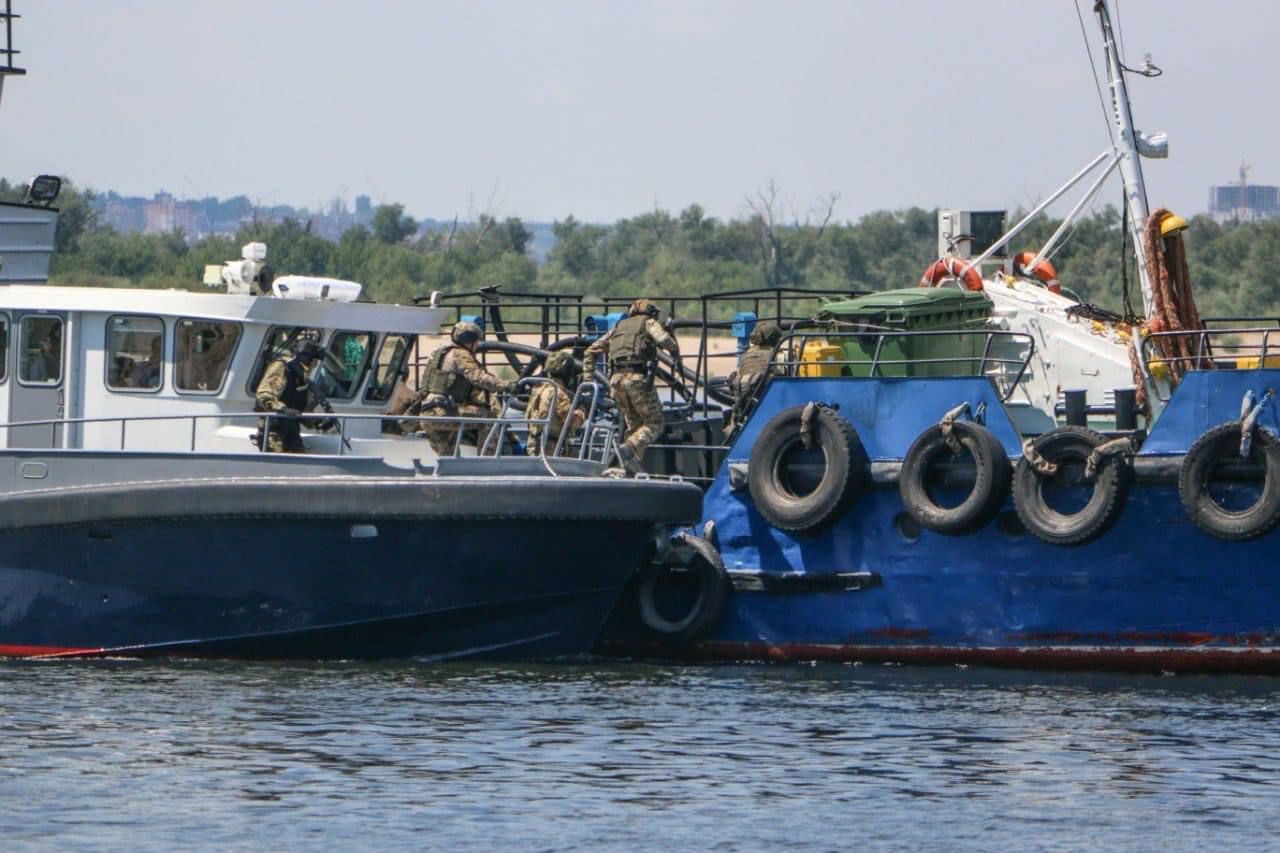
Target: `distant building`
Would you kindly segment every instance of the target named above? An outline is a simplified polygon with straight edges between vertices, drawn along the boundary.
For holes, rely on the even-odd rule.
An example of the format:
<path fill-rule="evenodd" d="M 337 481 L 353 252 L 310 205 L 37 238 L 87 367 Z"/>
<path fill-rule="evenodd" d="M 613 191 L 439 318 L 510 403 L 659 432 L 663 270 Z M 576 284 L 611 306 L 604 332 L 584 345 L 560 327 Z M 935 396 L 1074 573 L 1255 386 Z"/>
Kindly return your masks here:
<path fill-rule="evenodd" d="M 1233 222 L 1253 222 L 1271 218 L 1280 215 L 1280 187 L 1247 183 L 1247 173 L 1251 167 L 1247 164 L 1241 164 L 1239 183 L 1210 187 L 1209 212 L 1214 220 L 1220 223 Z"/>
<path fill-rule="evenodd" d="M 146 203 L 143 210 L 144 218 L 144 233 L 160 233 L 172 231 L 176 224 L 175 220 L 176 202 L 173 196 L 162 191 L 156 194 L 152 201 Z"/>

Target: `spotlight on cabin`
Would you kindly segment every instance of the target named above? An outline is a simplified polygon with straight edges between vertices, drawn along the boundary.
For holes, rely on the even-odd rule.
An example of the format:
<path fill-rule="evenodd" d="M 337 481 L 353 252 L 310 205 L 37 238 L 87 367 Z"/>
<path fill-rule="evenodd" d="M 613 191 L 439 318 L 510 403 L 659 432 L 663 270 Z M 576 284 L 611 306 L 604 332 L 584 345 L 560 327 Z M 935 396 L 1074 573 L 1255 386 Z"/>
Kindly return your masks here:
<path fill-rule="evenodd" d="M 51 175 L 40 175 L 31 179 L 26 188 L 24 195 L 24 200 L 26 204 L 48 207 L 56 200 L 60 192 L 62 182 L 59 177 Z"/>

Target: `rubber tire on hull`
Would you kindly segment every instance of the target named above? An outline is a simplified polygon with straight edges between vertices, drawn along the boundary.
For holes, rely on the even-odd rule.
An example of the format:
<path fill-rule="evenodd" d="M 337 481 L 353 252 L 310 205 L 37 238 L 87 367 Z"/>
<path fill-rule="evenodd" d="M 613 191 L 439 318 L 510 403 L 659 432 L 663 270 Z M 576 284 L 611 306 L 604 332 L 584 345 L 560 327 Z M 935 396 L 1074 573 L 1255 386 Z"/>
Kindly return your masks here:
<path fill-rule="evenodd" d="M 1087 543 L 1104 533 L 1120 515 L 1126 498 L 1129 478 L 1129 464 L 1114 457 L 1103 460 L 1094 479 L 1090 499 L 1080 511 L 1069 515 L 1061 513 L 1049 506 L 1043 494 L 1045 480 L 1025 458 L 1020 459 L 1014 471 L 1012 492 L 1017 515 L 1027 530 L 1041 540 L 1051 544 L 1067 546 Z M 1048 461 L 1059 464 L 1074 463 L 1083 466 L 1095 448 L 1107 440 L 1103 435 L 1084 427 L 1070 425 L 1057 428 L 1039 437 L 1034 443 L 1035 450 Z M 1052 477 L 1063 476 L 1061 471 Z"/>
<path fill-rule="evenodd" d="M 941 455 L 952 455 L 941 427 L 936 425 L 926 430 L 915 440 L 905 456 L 899 478 L 899 489 L 906 510 L 921 526 L 939 533 L 958 535 L 973 532 L 988 523 L 1003 505 L 1008 493 L 1012 471 L 1005 449 L 991 431 L 980 425 L 968 422 L 955 422 L 952 432 L 975 463 L 975 479 L 973 487 L 963 502 L 953 507 L 941 507 L 928 493 L 927 483 L 932 465 Z"/>
<path fill-rule="evenodd" d="M 1200 436 L 1185 455 L 1179 472 L 1178 489 L 1183 506 L 1191 520 L 1203 530 L 1219 538 L 1231 541 L 1242 541 L 1262 535 L 1273 528 L 1280 519 L 1280 441 L 1265 429 L 1255 428 L 1249 460 L 1264 467 L 1264 479 L 1260 496 L 1252 506 L 1238 512 L 1224 509 L 1208 494 L 1207 489 L 1215 464 L 1226 457 L 1239 458 L 1241 423 L 1234 421 L 1212 428 Z"/>
<path fill-rule="evenodd" d="M 757 510 L 773 527 L 790 532 L 813 531 L 834 520 L 848 505 L 861 489 L 867 475 L 866 455 L 854 428 L 833 409 L 820 405 L 813 424 L 813 442 L 823 453 L 825 464 L 821 480 L 813 490 L 803 495 L 796 495 L 786 484 L 781 468 L 788 454 L 801 443 L 800 432 L 804 404 L 781 411 L 764 426 L 751 452 L 748 468 L 748 487 Z"/>
<path fill-rule="evenodd" d="M 676 538 L 689 549 L 687 569 L 697 573 L 698 595 L 688 613 L 676 620 L 669 620 L 658 611 L 656 590 L 659 580 L 671 567 L 667 564 L 652 567 L 641 580 L 637 595 L 641 621 L 645 626 L 667 642 L 678 645 L 690 644 L 704 637 L 715 625 L 722 614 L 730 583 L 722 558 L 717 549 L 704 539 L 690 533 L 680 533 Z"/>

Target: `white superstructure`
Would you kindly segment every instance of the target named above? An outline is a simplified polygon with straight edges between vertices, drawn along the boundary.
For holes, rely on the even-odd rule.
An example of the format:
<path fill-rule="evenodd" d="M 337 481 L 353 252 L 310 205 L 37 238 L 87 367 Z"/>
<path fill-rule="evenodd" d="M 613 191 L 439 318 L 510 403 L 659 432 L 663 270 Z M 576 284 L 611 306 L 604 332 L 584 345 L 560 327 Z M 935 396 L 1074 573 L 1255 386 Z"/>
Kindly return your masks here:
<path fill-rule="evenodd" d="M 1026 271 L 1049 259 L 1113 172 L 1118 171 L 1123 181 L 1129 233 L 1135 253 L 1145 315 L 1151 316 L 1152 286 L 1143 250 L 1144 230 L 1149 214 L 1141 157 L 1166 158 L 1168 141 L 1163 133 L 1144 134 L 1134 128 L 1123 67 L 1106 2 L 1095 4 L 1102 35 L 1110 102 L 1111 145 L 996 240 L 982 240 L 974 252 L 974 223 L 992 212 L 940 211 L 938 244 L 982 273 L 984 290 L 993 301 L 995 322 L 1001 329 L 1029 334 L 1037 347 L 1028 370 L 1010 402 L 1011 413 L 1023 432 L 1037 432 L 1054 427 L 1057 408 L 1065 391 L 1086 390 L 1090 406 L 1110 406 L 1116 389 L 1135 386 L 1130 350 L 1130 337 L 1141 332 L 1122 323 L 1095 320 L 1080 316 L 1078 301 L 1028 274 L 1013 276 L 1014 262 L 1005 258 L 1017 256 L 1016 237 L 1043 211 L 1091 175 L 1093 181 L 1053 235 L 1020 266 Z M 1159 407 L 1159 394 L 1148 394 L 1152 407 Z"/>

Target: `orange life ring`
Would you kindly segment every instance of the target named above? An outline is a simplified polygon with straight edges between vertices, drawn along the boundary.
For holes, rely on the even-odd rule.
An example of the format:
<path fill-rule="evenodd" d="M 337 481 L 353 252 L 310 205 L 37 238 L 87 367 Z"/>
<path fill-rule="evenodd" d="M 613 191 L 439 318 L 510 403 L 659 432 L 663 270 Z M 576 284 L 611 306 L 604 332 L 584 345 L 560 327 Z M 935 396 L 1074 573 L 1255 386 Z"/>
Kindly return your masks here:
<path fill-rule="evenodd" d="M 984 287 L 980 274 L 974 267 L 954 257 L 945 257 L 935 261 L 927 268 L 920 281 L 919 287 L 937 286 L 945 278 L 951 277 L 960 279 L 965 289 L 971 291 L 982 291 Z"/>
<path fill-rule="evenodd" d="M 1025 251 L 1015 255 L 1013 268 L 1016 275 L 1033 276 L 1042 282 L 1047 290 L 1056 294 L 1061 294 L 1061 288 L 1055 268 L 1048 260 L 1041 258 L 1029 272 L 1025 266 L 1036 258 L 1036 253 Z"/>

